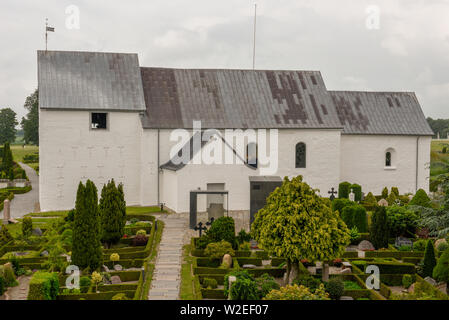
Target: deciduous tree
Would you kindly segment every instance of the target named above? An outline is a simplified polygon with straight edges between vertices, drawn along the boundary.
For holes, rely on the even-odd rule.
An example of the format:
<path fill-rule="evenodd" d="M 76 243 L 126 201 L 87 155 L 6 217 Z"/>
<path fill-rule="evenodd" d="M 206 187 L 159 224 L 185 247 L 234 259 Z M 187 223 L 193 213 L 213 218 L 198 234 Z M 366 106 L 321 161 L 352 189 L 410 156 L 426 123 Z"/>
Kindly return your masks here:
<path fill-rule="evenodd" d="M 17 129 L 16 131 L 16 126 L 18 123 L 16 117 L 16 113 L 10 108 L 4 108 L 0 110 L 0 144 L 3 144 L 7 142 L 11 143 L 14 142 L 16 135 Z"/>
<path fill-rule="evenodd" d="M 274 190 L 267 199 L 266 204 L 256 215 L 252 227 L 252 235 L 264 249 L 274 256 L 283 257 L 287 259 L 287 269 L 284 281 L 291 284 L 297 276 L 299 267 L 298 263 L 302 258 L 311 261 L 329 261 L 341 256 L 350 241 L 349 230 L 337 212 L 325 205 L 325 201 L 316 194 L 316 190 L 312 189 L 307 183 L 303 182 L 302 175 L 289 180 L 286 176 L 282 185 Z M 322 272 L 324 277 L 326 272 Z"/>

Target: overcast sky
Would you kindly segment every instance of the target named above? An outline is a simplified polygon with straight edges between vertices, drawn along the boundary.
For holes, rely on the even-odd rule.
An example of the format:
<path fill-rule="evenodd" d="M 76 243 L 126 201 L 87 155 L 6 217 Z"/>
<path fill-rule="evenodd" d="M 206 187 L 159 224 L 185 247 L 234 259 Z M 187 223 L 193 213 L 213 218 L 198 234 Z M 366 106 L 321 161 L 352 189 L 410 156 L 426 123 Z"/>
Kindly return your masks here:
<path fill-rule="evenodd" d="M 1 0 L 0 5 L 0 107 L 11 107 L 17 112 L 19 121 L 25 113 L 23 106 L 25 99 L 37 86 L 36 50 L 45 49 L 44 34 L 46 16 L 57 31 L 49 34 L 49 50 L 103 51 L 110 52 L 138 52 L 141 65 L 151 67 L 213 68 L 252 68 L 252 49 L 254 2 L 258 5 L 256 69 L 320 70 L 329 90 L 415 91 L 426 116 L 449 118 L 449 0 L 337 0 L 188 0 L 94 0 L 76 1 L 54 0 Z M 73 6 L 79 9 L 79 29 L 76 29 L 76 11 Z"/>

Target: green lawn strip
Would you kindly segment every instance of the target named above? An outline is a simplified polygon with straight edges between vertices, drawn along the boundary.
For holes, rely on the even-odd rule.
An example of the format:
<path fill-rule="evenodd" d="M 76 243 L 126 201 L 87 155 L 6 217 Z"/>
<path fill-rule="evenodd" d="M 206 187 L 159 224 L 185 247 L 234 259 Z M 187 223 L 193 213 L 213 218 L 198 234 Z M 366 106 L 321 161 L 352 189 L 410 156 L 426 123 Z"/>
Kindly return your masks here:
<path fill-rule="evenodd" d="M 23 162 L 23 157 L 28 154 L 33 154 L 39 151 L 39 147 L 37 146 L 26 145 L 24 148 L 23 145 L 11 145 L 11 149 L 13 156 L 14 161 L 17 162 Z"/>
<path fill-rule="evenodd" d="M 160 243 L 164 227 L 164 222 L 157 219 L 157 230 L 154 237 L 152 245 L 152 249 L 150 254 L 146 260 L 144 264 L 145 274 L 145 278 L 141 290 L 136 294 L 135 299 L 140 300 L 147 300 L 153 276 L 155 265 L 155 259 L 157 255 L 159 244 Z"/>
<path fill-rule="evenodd" d="M 192 272 L 193 257 L 190 255 L 191 249 L 191 245 L 185 245 L 183 248 L 183 262 L 181 268 L 181 279 L 180 294 L 181 300 L 196 300 L 198 299 L 195 293 L 194 280 L 194 276 Z"/>
<path fill-rule="evenodd" d="M 143 214 L 160 213 L 166 213 L 166 211 L 165 210 L 161 212 L 160 207 L 156 206 L 143 206 L 145 207 L 137 206 L 128 206 L 126 209 L 126 214 L 129 215 L 139 215 Z"/>

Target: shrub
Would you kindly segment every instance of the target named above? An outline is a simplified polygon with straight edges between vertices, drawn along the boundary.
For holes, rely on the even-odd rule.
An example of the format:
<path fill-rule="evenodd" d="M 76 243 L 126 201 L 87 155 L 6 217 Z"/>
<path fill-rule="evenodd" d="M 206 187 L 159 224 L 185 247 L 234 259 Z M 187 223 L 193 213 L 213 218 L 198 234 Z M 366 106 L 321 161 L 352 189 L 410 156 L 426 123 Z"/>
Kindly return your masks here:
<path fill-rule="evenodd" d="M 363 206 L 354 204 L 356 205 L 354 205 L 348 206 L 344 208 L 341 217 L 348 227 L 350 229 L 354 228 L 352 227 L 357 227 L 358 231 L 362 233 L 368 232 L 367 231 L 367 219 L 366 210 Z"/>
<path fill-rule="evenodd" d="M 278 290 L 273 290 L 269 293 L 267 295 L 263 300 L 329 300 L 329 295 L 325 292 L 323 283 L 319 288 L 312 292 L 309 288 L 303 286 L 293 285 L 289 285 L 282 287 Z"/>
<path fill-rule="evenodd" d="M 29 237 L 32 233 L 33 226 L 32 223 L 32 218 L 30 217 L 24 217 L 22 220 L 22 235 L 25 237 Z"/>
<path fill-rule="evenodd" d="M 90 278 L 87 276 L 82 276 L 80 279 L 80 292 L 83 293 L 87 293 L 89 289 L 91 282 Z"/>
<path fill-rule="evenodd" d="M 130 300 L 126 295 L 125 293 L 119 293 L 115 295 L 110 299 L 113 300 Z"/>
<path fill-rule="evenodd" d="M 445 250 L 449 247 L 447 242 L 440 242 L 437 247 L 437 250 L 440 252 L 442 252 L 447 251 Z"/>
<path fill-rule="evenodd" d="M 422 274 L 423 277 L 428 277 L 426 276 L 432 277 L 433 270 L 436 265 L 435 253 L 434 248 L 432 242 L 428 240 L 424 255 L 423 261 Z"/>
<path fill-rule="evenodd" d="M 9 287 L 15 286 L 18 284 L 17 283 L 13 267 L 12 268 L 12 264 L 6 264 L 2 266 L 0 266 L 0 276 L 2 276 L 4 278 L 6 286 Z"/>
<path fill-rule="evenodd" d="M 405 245 L 401 245 L 398 249 L 399 251 L 406 252 L 411 251 L 411 246 Z"/>
<path fill-rule="evenodd" d="M 390 234 L 391 237 L 403 236 L 407 236 L 414 235 L 417 225 L 419 217 L 416 213 L 410 210 L 405 207 L 397 206 L 387 207 L 387 216 L 389 224 Z"/>
<path fill-rule="evenodd" d="M 393 194 L 397 197 L 399 197 L 400 193 L 399 195 L 399 191 L 397 187 L 392 187 L 391 189 L 391 193 Z"/>
<path fill-rule="evenodd" d="M 414 281 L 413 282 L 413 277 L 409 274 L 404 274 L 402 278 L 402 285 L 407 289 L 412 285 Z"/>
<path fill-rule="evenodd" d="M 5 225 L 1 225 L 0 228 L 0 246 L 2 246 L 13 240 L 13 238 L 9 232 L 9 231 Z"/>
<path fill-rule="evenodd" d="M 140 231 L 139 229 L 136 233 L 136 235 L 144 235 L 145 236 L 146 235 L 146 231 L 142 229 Z"/>
<path fill-rule="evenodd" d="M 3 295 L 3 294 L 6 290 L 6 286 L 5 279 L 3 278 L 4 277 L 0 275 L 0 296 Z"/>
<path fill-rule="evenodd" d="M 242 230 L 238 233 L 237 238 L 239 244 L 242 244 L 246 242 L 250 242 L 251 241 L 251 237 L 250 233 L 247 233 L 244 229 L 240 229 Z"/>
<path fill-rule="evenodd" d="M 246 251 L 247 251 L 251 250 L 251 246 L 250 242 L 244 242 L 239 245 L 239 250 Z"/>
<path fill-rule="evenodd" d="M 332 201 L 332 210 L 340 212 L 340 215 L 345 207 L 353 205 L 355 203 L 345 198 L 337 198 Z"/>
<path fill-rule="evenodd" d="M 439 259 L 437 264 L 433 270 L 433 271 L 432 275 L 435 280 L 445 282 L 447 283 L 447 287 L 446 289 L 449 294 L 449 249 L 445 250 Z"/>
<path fill-rule="evenodd" d="M 373 245 L 377 249 L 384 248 L 388 247 L 389 229 L 389 225 L 386 211 L 385 207 L 377 207 L 371 218 L 370 239 Z"/>
<path fill-rule="evenodd" d="M 348 199 L 350 191 L 351 183 L 347 182 L 342 182 L 339 184 L 338 193 L 338 198 L 344 198 Z"/>
<path fill-rule="evenodd" d="M 236 247 L 235 226 L 234 221 L 232 217 L 220 217 L 212 223 L 210 229 L 206 231 L 206 235 L 210 240 L 210 242 L 218 242 L 223 240 L 228 242 L 234 247 Z"/>
<path fill-rule="evenodd" d="M 224 293 L 225 297 L 228 297 L 230 293 L 229 290 L 229 276 L 235 276 L 237 280 L 238 279 L 247 279 L 253 281 L 255 284 L 255 279 L 245 270 L 236 270 L 238 271 L 233 271 L 225 275 L 224 282 Z"/>
<path fill-rule="evenodd" d="M 389 206 L 393 206 L 393 205 L 397 204 L 398 197 L 394 193 L 390 193 L 388 197 L 386 198 L 386 202 L 387 201 Z"/>
<path fill-rule="evenodd" d="M 360 233 L 359 233 L 357 228 L 355 225 L 350 231 L 350 237 L 351 243 L 356 243 L 360 238 Z"/>
<path fill-rule="evenodd" d="M 355 196 L 354 200 L 358 202 L 360 202 L 362 199 L 362 189 L 360 185 L 358 184 L 352 184 L 350 187 L 350 191 L 351 189 Z"/>
<path fill-rule="evenodd" d="M 118 253 L 112 253 L 110 256 L 110 261 L 116 262 L 120 260 L 120 257 Z"/>
<path fill-rule="evenodd" d="M 427 241 L 426 241 L 422 239 L 418 240 L 413 243 L 413 250 L 416 251 L 424 251 L 426 247 Z"/>
<path fill-rule="evenodd" d="M 85 186 L 80 182 L 78 187 L 75 206 L 75 214 L 73 226 L 72 264 L 76 265 L 82 269 L 88 267 L 92 270 L 94 270 L 101 266 L 102 262 L 101 228 L 98 205 L 98 196 L 97 189 L 92 181 L 88 180 L 87 181 Z"/>
<path fill-rule="evenodd" d="M 425 207 L 430 207 L 431 205 L 431 201 L 427 194 L 423 189 L 419 189 L 416 193 L 412 199 L 409 203 L 409 205 L 413 205 Z"/>
<path fill-rule="evenodd" d="M 299 286 L 303 286 L 308 288 L 312 290 L 315 290 L 319 288 L 322 283 L 321 279 L 316 278 L 309 274 L 299 274 L 297 278 L 295 279 L 294 280 L 292 284 L 295 284 Z"/>
<path fill-rule="evenodd" d="M 262 298 L 266 296 L 270 291 L 280 289 L 280 285 L 276 282 L 274 277 L 266 273 L 261 276 L 260 277 L 255 279 L 259 292 L 260 298 Z"/>
<path fill-rule="evenodd" d="M 329 294 L 330 298 L 334 300 L 339 300 L 339 298 L 343 295 L 344 291 L 344 284 L 340 277 L 336 278 L 331 278 L 325 285 L 326 290 Z"/>
<path fill-rule="evenodd" d="M 387 198 L 389 194 L 388 189 L 389 188 L 385 187 L 384 188 L 382 191 L 381 196 L 383 199 L 387 199 Z"/>
<path fill-rule="evenodd" d="M 59 281 L 57 273 L 52 273 L 40 271 L 34 273 L 30 281 L 29 287 L 29 291 L 27 299 L 30 300 L 55 300 L 59 292 Z"/>
<path fill-rule="evenodd" d="M 95 287 L 95 292 L 99 291 L 98 290 L 98 285 L 103 281 L 103 277 L 99 272 L 95 271 L 94 271 L 91 276 L 91 282 Z"/>
<path fill-rule="evenodd" d="M 101 228 L 102 232 L 101 237 L 101 241 L 107 244 L 108 248 L 112 244 L 116 243 L 123 237 L 126 220 L 126 203 L 124 199 L 123 189 L 123 185 L 119 184 L 117 188 L 113 179 L 104 185 L 101 192 L 101 196 L 99 204 L 99 210 L 101 222 Z"/>
<path fill-rule="evenodd" d="M 367 210 L 371 211 L 376 210 L 374 209 L 378 206 L 376 198 L 370 191 L 365 197 L 362 203 L 365 207 Z"/>
<path fill-rule="evenodd" d="M 228 254 L 232 256 L 235 256 L 235 252 L 232 247 L 232 245 L 228 242 L 223 240 L 219 242 L 209 243 L 206 248 L 204 252 L 205 256 L 212 258 L 221 259 L 226 254 Z"/>
<path fill-rule="evenodd" d="M 146 246 L 148 242 L 148 237 L 144 235 L 136 235 L 132 240 L 132 245 L 135 246 Z"/>
<path fill-rule="evenodd" d="M 217 280 L 212 278 L 204 278 L 202 282 L 203 287 L 206 288 L 210 289 L 214 289 L 218 287 Z"/>

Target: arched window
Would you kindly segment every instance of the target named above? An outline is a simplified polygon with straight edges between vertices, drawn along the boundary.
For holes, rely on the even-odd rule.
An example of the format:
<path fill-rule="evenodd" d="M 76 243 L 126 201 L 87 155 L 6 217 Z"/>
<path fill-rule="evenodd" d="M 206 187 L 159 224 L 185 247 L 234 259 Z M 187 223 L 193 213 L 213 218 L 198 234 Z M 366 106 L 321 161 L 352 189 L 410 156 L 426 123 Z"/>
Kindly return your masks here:
<path fill-rule="evenodd" d="M 388 148 L 385 152 L 385 168 L 395 168 L 396 162 L 395 164 L 396 155 L 395 155 L 396 153 L 394 149 L 392 148 Z"/>
<path fill-rule="evenodd" d="M 298 168 L 306 168 L 306 144 L 301 142 L 296 145 L 295 163 L 295 167 Z"/>
<path fill-rule="evenodd" d="M 257 164 L 258 160 L 257 155 L 257 145 L 255 142 L 251 142 L 247 144 L 246 157 L 246 161 L 247 163 L 255 168 L 257 168 Z"/>
<path fill-rule="evenodd" d="M 392 165 L 392 155 L 390 151 L 387 151 L 385 155 L 385 166 L 387 167 L 391 167 Z"/>

